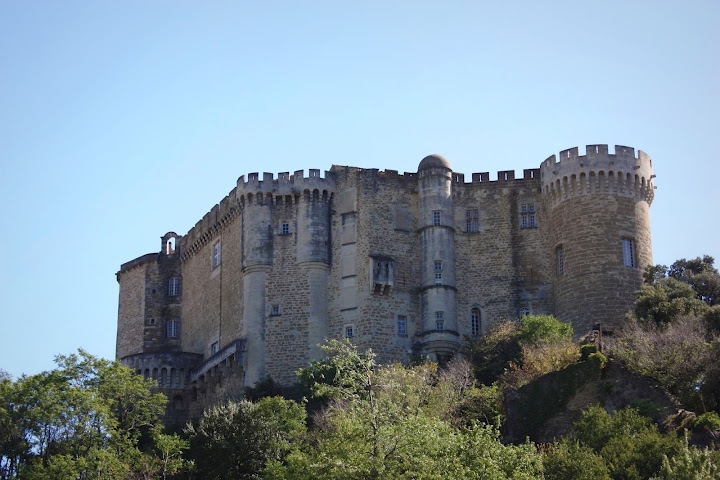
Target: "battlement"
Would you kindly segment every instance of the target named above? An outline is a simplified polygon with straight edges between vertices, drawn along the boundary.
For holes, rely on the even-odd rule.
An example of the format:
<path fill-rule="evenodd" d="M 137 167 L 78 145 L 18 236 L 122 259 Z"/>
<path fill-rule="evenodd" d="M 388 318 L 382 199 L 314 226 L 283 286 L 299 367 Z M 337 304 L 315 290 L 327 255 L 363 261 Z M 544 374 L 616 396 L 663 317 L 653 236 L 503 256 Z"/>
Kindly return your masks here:
<path fill-rule="evenodd" d="M 279 173 L 276 179 L 272 173 L 263 173 L 261 180 L 258 173 L 251 173 L 247 175 L 247 181 L 244 175 L 240 177 L 237 182 L 236 196 L 239 198 L 251 194 L 256 195 L 260 194 L 265 195 L 269 194 L 274 195 L 300 195 L 306 190 L 311 192 L 315 190 L 333 192 L 335 188 L 335 174 L 330 171 L 325 171 L 322 178 L 319 169 L 309 169 L 308 176 L 304 176 L 304 170 L 295 171 L 292 175 L 288 172 Z"/>
<path fill-rule="evenodd" d="M 535 180 L 539 178 L 540 169 L 524 169 L 522 178 L 515 176 L 515 171 L 513 170 L 498 171 L 497 176 L 495 180 L 490 180 L 490 176 L 489 172 L 472 173 L 470 182 L 465 182 L 465 174 L 454 172 L 452 174 L 452 182 L 458 184 L 486 184 L 490 183 L 514 181 Z"/>
<path fill-rule="evenodd" d="M 652 161 L 645 152 L 638 150 L 636 157 L 633 147 L 616 145 L 614 154 L 609 153 L 608 144 L 586 145 L 586 155 L 579 155 L 578 147 L 567 149 L 560 152 L 558 157 L 552 155 L 542 162 L 540 169 L 543 193 L 557 201 L 577 194 L 600 193 L 610 193 L 628 196 L 639 196 L 650 203 L 654 196 Z"/>
<path fill-rule="evenodd" d="M 227 196 L 223 198 L 219 204 L 214 205 L 212 209 L 204 215 L 202 219 L 195 224 L 186 235 L 182 237 L 182 245 L 183 245 L 181 257 L 183 261 L 187 260 L 203 246 L 214 238 L 217 234 L 222 226 L 232 221 L 239 213 L 239 207 L 235 188 Z"/>

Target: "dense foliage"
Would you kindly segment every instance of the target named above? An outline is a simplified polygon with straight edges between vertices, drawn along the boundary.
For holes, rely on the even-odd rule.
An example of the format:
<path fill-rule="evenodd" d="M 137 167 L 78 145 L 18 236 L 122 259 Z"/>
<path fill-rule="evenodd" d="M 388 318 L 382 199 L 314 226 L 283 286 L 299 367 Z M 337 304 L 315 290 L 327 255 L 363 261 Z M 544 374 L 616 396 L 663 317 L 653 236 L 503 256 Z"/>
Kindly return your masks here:
<path fill-rule="evenodd" d="M 188 444 L 178 437 L 163 434 L 160 419 L 167 401 L 163 395 L 150 393 L 153 382 L 144 379 L 118 363 L 98 359 L 81 350 L 78 355 L 58 356 L 56 369 L 31 376 L 24 376 L 12 382 L 7 376 L 0 380 L 0 478 L 42 479 L 53 478 L 113 479 L 142 478 L 154 475 L 162 476 L 189 466 L 178 457 Z"/>

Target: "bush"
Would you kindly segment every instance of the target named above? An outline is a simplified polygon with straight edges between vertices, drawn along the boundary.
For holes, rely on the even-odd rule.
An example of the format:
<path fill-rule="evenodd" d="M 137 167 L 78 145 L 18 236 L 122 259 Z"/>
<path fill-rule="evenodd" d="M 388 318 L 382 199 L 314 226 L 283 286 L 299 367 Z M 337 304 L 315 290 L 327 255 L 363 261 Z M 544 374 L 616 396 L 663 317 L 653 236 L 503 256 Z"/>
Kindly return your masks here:
<path fill-rule="evenodd" d="M 694 427 L 696 429 L 708 429 L 714 431 L 720 431 L 720 417 L 717 413 L 713 412 L 707 412 L 697 417 Z"/>
<path fill-rule="evenodd" d="M 535 345 L 541 343 L 552 343 L 563 342 L 571 340 L 573 335 L 573 329 L 570 323 L 561 322 L 551 315 L 524 315 L 521 320 L 521 335 L 520 342 L 526 345 Z"/>
<path fill-rule="evenodd" d="M 581 360 L 583 361 L 587 360 L 590 354 L 598 352 L 597 351 L 597 347 L 593 344 L 584 344 L 586 345 L 581 345 L 580 349 L 581 355 Z"/>
<path fill-rule="evenodd" d="M 548 480 L 611 480 L 609 472 L 604 459 L 590 448 L 577 442 L 564 439 L 560 442 L 545 448 L 543 454 L 544 478 Z"/>

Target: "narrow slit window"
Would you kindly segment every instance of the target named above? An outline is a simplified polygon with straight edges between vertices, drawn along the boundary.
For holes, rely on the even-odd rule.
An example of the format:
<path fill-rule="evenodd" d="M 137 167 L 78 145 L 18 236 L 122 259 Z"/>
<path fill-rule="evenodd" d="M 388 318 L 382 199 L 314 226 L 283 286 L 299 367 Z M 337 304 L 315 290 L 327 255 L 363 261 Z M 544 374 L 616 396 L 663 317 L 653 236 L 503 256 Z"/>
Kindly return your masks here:
<path fill-rule="evenodd" d="M 629 267 L 633 268 L 637 266 L 635 255 L 635 250 L 634 241 L 629 238 L 622 238 L 623 258 L 623 262 L 625 267 Z"/>

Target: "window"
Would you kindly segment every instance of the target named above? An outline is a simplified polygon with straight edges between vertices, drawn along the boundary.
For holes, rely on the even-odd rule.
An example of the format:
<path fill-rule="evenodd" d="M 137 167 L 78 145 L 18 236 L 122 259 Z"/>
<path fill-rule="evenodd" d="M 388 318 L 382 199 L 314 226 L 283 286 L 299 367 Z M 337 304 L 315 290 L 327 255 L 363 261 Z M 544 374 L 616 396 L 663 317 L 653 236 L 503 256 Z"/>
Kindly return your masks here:
<path fill-rule="evenodd" d="M 436 312 L 436 330 L 444 330 L 444 312 L 440 311 Z"/>
<path fill-rule="evenodd" d="M 397 320 L 397 334 L 403 336 L 407 335 L 407 316 L 403 315 L 398 315 Z"/>
<path fill-rule="evenodd" d="M 636 267 L 637 263 L 635 258 L 635 254 L 634 241 L 628 238 L 622 238 L 623 260 L 624 266 L 629 267 Z"/>
<path fill-rule="evenodd" d="M 475 308 L 471 310 L 471 332 L 472 336 L 476 336 L 480 335 L 481 329 L 481 313 L 479 309 Z"/>
<path fill-rule="evenodd" d="M 433 224 L 434 226 L 438 226 L 441 225 L 441 211 L 437 210 L 438 211 L 433 211 Z"/>
<path fill-rule="evenodd" d="M 177 338 L 179 335 L 179 321 L 175 320 L 171 320 L 167 322 L 167 337 L 170 338 Z"/>
<path fill-rule="evenodd" d="M 173 277 L 169 279 L 168 292 L 169 296 L 178 296 L 180 292 L 180 279 L 177 277 Z"/>
<path fill-rule="evenodd" d="M 281 314 L 280 305 L 278 304 L 272 304 L 271 307 L 271 311 L 270 315 L 273 316 L 278 316 Z"/>
<path fill-rule="evenodd" d="M 435 273 L 435 285 L 442 285 L 442 273 Z"/>
<path fill-rule="evenodd" d="M 219 342 L 213 342 L 211 346 L 211 354 L 214 354 L 219 352 Z"/>
<path fill-rule="evenodd" d="M 536 218 L 535 207 L 533 203 L 521 204 L 521 228 L 525 229 L 530 228 L 536 228 L 537 226 Z"/>
<path fill-rule="evenodd" d="M 212 267 L 215 268 L 220 265 L 221 261 L 221 242 L 219 241 L 213 245 L 212 256 Z"/>
<path fill-rule="evenodd" d="M 564 259 L 563 246 L 561 245 L 556 248 L 556 252 L 557 274 L 559 275 L 564 275 Z"/>
<path fill-rule="evenodd" d="M 354 326 L 352 325 L 345 325 L 344 330 L 344 336 L 347 338 L 352 338 L 354 335 Z"/>
<path fill-rule="evenodd" d="M 442 271 L 442 261 L 437 261 L 437 259 L 434 263 L 434 269 L 437 273 L 437 271 Z"/>
<path fill-rule="evenodd" d="M 529 307 L 521 307 L 519 310 L 520 317 L 530 315 L 531 311 Z"/>
<path fill-rule="evenodd" d="M 479 226 L 479 212 L 476 208 L 472 210 L 466 210 L 466 231 L 470 233 L 475 233 L 480 231 Z"/>
<path fill-rule="evenodd" d="M 290 234 L 290 230 L 289 223 L 282 223 L 281 228 L 281 234 L 284 235 L 288 235 Z"/>

